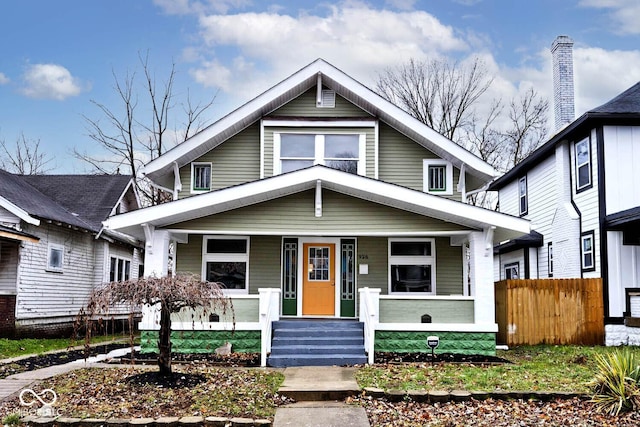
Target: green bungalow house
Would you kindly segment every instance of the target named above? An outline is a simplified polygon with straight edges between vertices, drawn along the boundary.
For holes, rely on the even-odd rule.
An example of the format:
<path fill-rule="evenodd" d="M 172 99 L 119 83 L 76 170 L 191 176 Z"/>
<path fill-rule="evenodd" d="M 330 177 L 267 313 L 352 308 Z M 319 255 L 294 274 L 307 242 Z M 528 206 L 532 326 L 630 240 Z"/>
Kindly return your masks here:
<path fill-rule="evenodd" d="M 224 316 L 193 321 L 192 313 L 179 313 L 173 320 L 174 351 L 211 351 L 229 340 L 235 351 L 262 352 L 262 364 L 274 366 L 373 363 L 375 351 L 427 352 L 426 336 L 437 335 L 440 340 L 439 352 L 495 354 L 495 323 L 493 269 L 493 245 L 531 232 L 527 220 L 464 203 L 468 195 L 484 188 L 498 174 L 490 165 L 431 129 L 330 64 L 319 58 L 144 167 L 144 172 L 154 185 L 173 193 L 174 201 L 109 218 L 105 226 L 145 240 L 145 274 L 166 276 L 171 261 L 175 272 L 194 272 L 206 280 L 224 283 L 235 310 L 235 332 L 231 334 L 232 320 Z M 146 307 L 141 325 L 143 344 L 155 345 L 159 315 L 153 307 Z"/>

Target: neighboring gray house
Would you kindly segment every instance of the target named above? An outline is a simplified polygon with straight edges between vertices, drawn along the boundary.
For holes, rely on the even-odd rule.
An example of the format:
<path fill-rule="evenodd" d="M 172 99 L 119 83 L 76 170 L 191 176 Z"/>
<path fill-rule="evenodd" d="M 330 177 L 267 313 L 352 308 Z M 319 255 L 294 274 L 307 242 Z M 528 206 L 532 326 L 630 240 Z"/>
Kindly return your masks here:
<path fill-rule="evenodd" d="M 140 207 L 131 177 L 119 175 L 16 175 L 0 170 L 0 336 L 56 335 L 68 330 L 79 310 L 85 303 L 89 292 L 99 283 L 137 277 L 141 269 L 141 244 L 129 236 L 102 228 L 102 222 L 110 216 L 134 210 Z"/>
<path fill-rule="evenodd" d="M 229 339 L 235 351 L 261 351 L 264 365 L 360 363 L 373 360 L 374 351 L 427 351 L 426 337 L 434 333 L 441 338 L 440 351 L 494 354 L 496 331 L 491 252 L 494 243 L 530 232 L 529 221 L 464 203 L 467 193 L 482 188 L 497 175 L 491 166 L 396 107 L 338 69 L 318 59 L 144 167 L 144 174 L 156 185 L 174 193 L 174 201 L 109 218 L 105 226 L 146 240 L 145 263 L 146 274 L 167 275 L 169 246 L 175 242 L 175 271 L 196 273 L 206 280 L 223 282 L 235 308 L 235 335 L 228 335 L 231 324 L 223 318 L 195 322 L 188 313 L 174 317 L 176 351 L 210 351 Z M 142 320 L 143 344 L 152 346 L 158 326 L 156 311 L 148 307 Z M 357 326 L 361 322 L 359 338 L 345 344 L 342 326 Z M 318 319 L 332 320 L 325 327 L 331 332 L 315 341 L 307 339 L 321 327 Z M 287 336 L 293 328 L 305 325 L 310 329 Z M 302 337 L 305 343 L 291 345 Z"/>
<path fill-rule="evenodd" d="M 640 329 L 624 326 L 625 318 L 640 317 L 640 284 L 640 82 L 606 103 L 587 112 L 577 119 L 571 121 L 546 143 L 511 170 L 491 184 L 490 190 L 497 190 L 499 195 L 499 210 L 504 213 L 520 216 L 531 221 L 532 232 L 526 237 L 503 242 L 495 248 L 495 280 L 514 278 L 602 278 L 604 289 L 606 344 L 640 344 Z"/>

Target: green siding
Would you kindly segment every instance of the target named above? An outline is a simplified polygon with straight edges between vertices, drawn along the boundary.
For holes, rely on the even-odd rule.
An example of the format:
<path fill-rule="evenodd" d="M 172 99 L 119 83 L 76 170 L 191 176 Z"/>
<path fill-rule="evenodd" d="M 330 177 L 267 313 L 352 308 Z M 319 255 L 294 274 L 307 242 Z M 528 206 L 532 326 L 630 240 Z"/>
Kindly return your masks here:
<path fill-rule="evenodd" d="M 270 115 L 275 116 L 313 117 L 372 117 L 371 115 L 339 95 L 336 93 L 335 108 L 318 108 L 316 105 L 316 86 L 288 103 L 271 113 Z"/>
<path fill-rule="evenodd" d="M 423 159 L 439 158 L 435 154 L 415 142 L 384 123 L 380 123 L 379 132 L 379 179 L 383 181 L 392 183 L 414 189 L 419 191 L 423 191 Z M 455 190 L 459 177 L 459 169 L 453 167 L 453 195 L 449 196 L 441 196 L 457 200 L 461 200 L 461 194 Z"/>
<path fill-rule="evenodd" d="M 253 236 L 250 240 L 249 285 L 249 293 L 258 293 L 259 288 L 281 288 L 281 249 L 282 241 L 279 236 Z"/>
<path fill-rule="evenodd" d="M 285 133 L 289 132 L 294 133 L 326 134 L 337 133 L 350 133 L 365 134 L 366 142 L 365 152 L 366 176 L 374 178 L 375 172 L 375 128 L 371 127 L 307 127 L 303 128 L 293 127 L 265 127 L 264 132 L 264 165 L 265 177 L 273 176 L 274 145 L 274 133 Z"/>
<path fill-rule="evenodd" d="M 249 298 L 231 298 L 233 310 L 229 310 L 225 313 L 220 310 L 215 310 L 207 311 L 206 316 L 203 316 L 203 308 L 198 308 L 194 309 L 188 308 L 183 308 L 180 312 L 171 314 L 171 322 L 183 322 L 199 324 L 202 322 L 209 322 L 209 313 L 214 313 L 219 315 L 219 322 L 259 322 L 259 300 L 257 297 Z"/>
<path fill-rule="evenodd" d="M 421 316 L 428 313 L 432 318 L 432 323 L 474 323 L 474 301 L 427 300 L 403 299 L 394 300 L 380 299 L 380 323 L 421 323 Z"/>
<path fill-rule="evenodd" d="M 366 287 L 373 288 L 380 288 L 383 295 L 388 293 L 388 240 L 384 237 L 361 237 L 357 239 L 358 260 L 358 264 L 368 264 L 368 275 L 357 274 L 357 280 L 358 288 L 362 288 Z M 356 271 L 359 271 L 357 267 Z"/>
<path fill-rule="evenodd" d="M 448 353 L 461 354 L 470 354 L 489 355 L 494 356 L 496 353 L 496 342 L 495 333 L 448 332 L 427 332 L 376 331 L 375 336 L 375 352 L 431 352 L 426 343 L 427 337 L 433 335 L 438 336 L 440 340 L 439 347 L 435 350 L 436 354 Z"/>
<path fill-rule="evenodd" d="M 450 246 L 450 238 L 436 238 L 436 295 L 463 295 L 463 271 L 462 250 L 462 246 Z"/>
<path fill-rule="evenodd" d="M 315 190 L 310 190 L 296 194 L 211 216 L 175 224 L 170 228 L 201 230 L 206 230 L 211 232 L 233 230 L 250 232 L 254 230 L 272 233 L 292 233 L 304 235 L 310 231 L 317 232 L 339 233 L 349 236 L 361 231 L 372 232 L 402 232 L 467 230 L 462 226 L 362 200 L 327 190 L 323 190 L 323 217 L 315 217 L 314 209 L 315 203 Z"/>
<path fill-rule="evenodd" d="M 215 349 L 223 345 L 228 341 L 232 344 L 232 352 L 241 353 L 259 353 L 261 349 L 261 331 L 208 331 L 194 330 L 192 331 L 171 331 L 172 351 L 176 353 L 213 353 Z M 158 331 L 141 331 L 141 352 L 146 353 L 157 352 Z"/>
<path fill-rule="evenodd" d="M 176 272 L 181 273 L 190 273 L 198 275 L 202 275 L 202 249 L 203 239 L 202 235 L 193 234 L 188 236 L 188 243 L 184 244 L 178 244 L 176 250 Z"/>
<path fill-rule="evenodd" d="M 197 159 L 193 162 L 212 162 L 212 190 L 224 188 L 256 180 L 260 178 L 260 124 L 257 122 Z M 190 190 L 191 180 L 191 164 L 187 164 L 180 169 L 180 176 L 183 189 L 179 194 L 179 198 L 191 196 Z"/>

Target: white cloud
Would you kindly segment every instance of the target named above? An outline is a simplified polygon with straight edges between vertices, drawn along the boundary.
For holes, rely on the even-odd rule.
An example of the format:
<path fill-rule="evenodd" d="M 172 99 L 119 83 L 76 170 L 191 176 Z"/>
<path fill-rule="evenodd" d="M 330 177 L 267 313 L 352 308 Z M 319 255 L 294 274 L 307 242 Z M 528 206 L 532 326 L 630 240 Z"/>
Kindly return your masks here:
<path fill-rule="evenodd" d="M 294 16 L 274 12 L 204 15 L 200 17 L 201 36 L 207 46 L 203 50 L 203 56 L 215 58 L 215 48 L 236 51 L 234 63 L 224 66 L 211 58 L 199 69 L 191 72 L 200 82 L 220 86 L 223 90 L 234 89 L 234 95 L 245 100 L 266 89 L 271 85 L 317 58 L 322 58 L 337 66 L 365 83 L 371 83 L 377 73 L 385 68 L 412 58 L 421 59 L 468 51 L 469 47 L 463 39 L 459 38 L 452 27 L 444 25 L 432 15 L 423 11 L 409 11 L 399 12 L 375 9 L 360 2 L 350 2 L 326 7 L 324 15 L 305 13 Z"/>
<path fill-rule="evenodd" d="M 8 84 L 10 81 L 10 80 L 5 74 L 0 72 L 0 85 Z"/>
<path fill-rule="evenodd" d="M 162 9 L 166 14 L 173 15 L 201 14 L 210 13 L 220 13 L 224 14 L 233 9 L 240 9 L 251 5 L 251 0 L 153 0 L 154 4 Z"/>
<path fill-rule="evenodd" d="M 622 34 L 640 34 L 640 21 L 637 16 L 640 16 L 640 3 L 636 0 L 580 0 L 579 5 L 584 7 L 591 8 L 605 9 L 610 10 L 609 15 L 612 25 L 612 32 Z"/>
<path fill-rule="evenodd" d="M 55 64 L 35 64 L 28 67 L 23 76 L 25 85 L 20 92 L 29 97 L 60 100 L 79 95 L 82 91 L 81 85 L 77 78 L 73 77 L 69 71 L 63 66 Z"/>

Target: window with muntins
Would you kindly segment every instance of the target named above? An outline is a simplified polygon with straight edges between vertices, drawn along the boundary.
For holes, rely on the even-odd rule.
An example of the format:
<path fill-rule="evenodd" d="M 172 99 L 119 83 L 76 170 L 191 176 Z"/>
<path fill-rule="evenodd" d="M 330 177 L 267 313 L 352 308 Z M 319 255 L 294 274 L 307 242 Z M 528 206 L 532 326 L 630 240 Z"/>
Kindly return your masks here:
<path fill-rule="evenodd" d="M 389 239 L 389 273 L 390 293 L 405 293 L 428 294 L 435 294 L 435 243 L 434 239 Z"/>
<path fill-rule="evenodd" d="M 514 262 L 516 263 L 510 263 L 505 265 L 504 268 L 505 279 L 507 280 L 512 279 L 518 279 L 520 278 L 519 273 L 519 262 Z"/>
<path fill-rule="evenodd" d="M 429 193 L 444 195 L 453 195 L 453 167 L 451 163 L 440 159 L 423 159 L 423 191 Z"/>
<path fill-rule="evenodd" d="M 521 216 L 528 214 L 528 200 L 527 181 L 526 176 L 519 179 L 518 183 L 519 199 L 519 213 Z"/>
<path fill-rule="evenodd" d="M 595 271 L 594 236 L 594 232 L 592 231 L 582 233 L 581 238 L 581 251 L 582 267 L 583 271 Z"/>
<path fill-rule="evenodd" d="M 589 138 L 585 138 L 575 144 L 575 164 L 576 186 L 577 191 L 591 187 L 591 160 Z"/>
<path fill-rule="evenodd" d="M 209 191 L 211 188 L 211 163 L 192 163 L 192 192 L 196 192 Z"/>
<path fill-rule="evenodd" d="M 274 175 L 293 171 L 319 164 L 335 169 L 355 174 L 365 175 L 365 135 L 354 133 L 333 133 L 321 134 L 299 133 L 274 133 Z"/>
<path fill-rule="evenodd" d="M 130 279 L 130 270 L 131 262 L 132 261 L 117 257 L 110 257 L 110 274 L 109 278 L 110 282 L 119 282 L 126 281 Z"/>
<path fill-rule="evenodd" d="M 229 237 L 205 236 L 203 240 L 203 261 L 202 272 L 203 280 L 219 283 L 223 289 L 230 292 L 245 293 L 248 291 L 249 237 Z"/>

